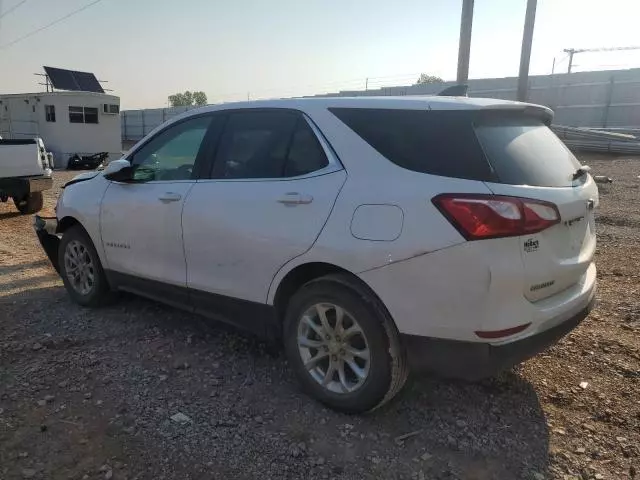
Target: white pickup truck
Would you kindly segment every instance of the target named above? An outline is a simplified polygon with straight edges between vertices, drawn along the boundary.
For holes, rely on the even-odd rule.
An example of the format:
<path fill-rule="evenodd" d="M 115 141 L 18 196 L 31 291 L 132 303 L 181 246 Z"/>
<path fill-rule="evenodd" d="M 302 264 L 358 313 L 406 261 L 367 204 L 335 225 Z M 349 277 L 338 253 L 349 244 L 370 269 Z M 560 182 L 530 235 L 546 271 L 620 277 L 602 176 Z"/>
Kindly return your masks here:
<path fill-rule="evenodd" d="M 52 188 L 52 174 L 53 162 L 52 155 L 46 151 L 43 141 L 39 138 L 31 139 L 8 139 L 4 140 L 0 138 L 0 202 L 6 202 L 10 197 L 21 214 L 30 214 L 38 212 L 43 207 L 43 191 Z"/>

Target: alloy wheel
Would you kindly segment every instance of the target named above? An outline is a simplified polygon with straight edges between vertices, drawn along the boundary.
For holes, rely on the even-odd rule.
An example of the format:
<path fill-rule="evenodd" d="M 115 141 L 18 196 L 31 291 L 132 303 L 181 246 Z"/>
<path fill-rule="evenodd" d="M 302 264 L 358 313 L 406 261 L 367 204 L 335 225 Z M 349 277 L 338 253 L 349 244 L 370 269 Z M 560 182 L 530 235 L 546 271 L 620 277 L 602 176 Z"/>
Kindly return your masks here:
<path fill-rule="evenodd" d="M 95 267 L 93 263 L 87 247 L 77 240 L 72 240 L 67 244 L 64 255 L 65 272 L 68 280 L 75 291 L 82 295 L 86 295 L 90 293 L 95 283 Z"/>
<path fill-rule="evenodd" d="M 334 393 L 341 394 L 351 393 L 359 389 L 369 376 L 371 357 L 369 346 L 364 331 L 355 318 L 341 307 L 331 303 L 318 303 L 308 308 L 300 318 L 298 323 L 297 342 L 299 352 L 305 368 L 311 377 L 324 388 Z"/>

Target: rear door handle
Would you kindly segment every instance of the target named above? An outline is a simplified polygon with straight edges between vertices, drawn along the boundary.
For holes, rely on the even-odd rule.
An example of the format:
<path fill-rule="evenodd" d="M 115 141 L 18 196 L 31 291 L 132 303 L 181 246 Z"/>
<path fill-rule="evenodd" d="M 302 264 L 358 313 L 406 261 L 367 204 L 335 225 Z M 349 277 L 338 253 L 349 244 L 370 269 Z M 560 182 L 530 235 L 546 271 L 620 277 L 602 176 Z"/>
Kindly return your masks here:
<path fill-rule="evenodd" d="M 181 195 L 177 193 L 171 192 L 165 192 L 165 193 L 158 197 L 158 199 L 164 203 L 175 202 L 180 200 L 181 199 Z"/>
<path fill-rule="evenodd" d="M 313 196 L 305 194 L 301 194 L 297 192 L 288 192 L 282 197 L 277 200 L 280 203 L 287 205 L 297 205 L 310 204 L 313 200 Z"/>

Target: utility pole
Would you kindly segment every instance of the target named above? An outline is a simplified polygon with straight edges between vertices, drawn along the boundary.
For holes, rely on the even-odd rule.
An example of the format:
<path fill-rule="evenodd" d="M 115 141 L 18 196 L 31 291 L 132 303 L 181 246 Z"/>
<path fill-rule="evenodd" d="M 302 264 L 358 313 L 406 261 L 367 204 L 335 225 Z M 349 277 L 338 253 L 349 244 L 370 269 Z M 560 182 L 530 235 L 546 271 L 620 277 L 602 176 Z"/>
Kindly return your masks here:
<path fill-rule="evenodd" d="M 574 54 L 576 53 L 576 49 L 572 49 L 565 49 L 564 51 L 569 54 L 568 67 L 567 73 L 569 73 L 570 75 L 571 72 L 573 61 Z"/>
<path fill-rule="evenodd" d="M 526 10 L 522 44 L 517 92 L 517 101 L 527 101 L 529 67 L 533 34 L 534 29 L 537 0 L 528 0 Z"/>
<path fill-rule="evenodd" d="M 461 19 L 457 74 L 457 84 L 464 84 L 468 81 L 469 63 L 473 14 L 474 0 L 463 0 Z"/>

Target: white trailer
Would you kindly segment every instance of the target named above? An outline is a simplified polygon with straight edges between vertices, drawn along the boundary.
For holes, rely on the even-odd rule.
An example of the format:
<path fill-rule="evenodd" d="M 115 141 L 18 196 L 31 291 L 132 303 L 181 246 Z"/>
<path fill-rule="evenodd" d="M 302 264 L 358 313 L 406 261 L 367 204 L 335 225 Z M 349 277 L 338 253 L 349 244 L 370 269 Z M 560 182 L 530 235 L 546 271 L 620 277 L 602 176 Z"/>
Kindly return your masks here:
<path fill-rule="evenodd" d="M 110 160 L 119 158 L 121 154 L 120 101 L 117 96 L 94 92 L 74 91 L 57 91 L 53 92 L 10 94 L 0 94 L 0 137 L 7 139 L 29 139 L 39 137 L 43 139 L 48 149 L 53 155 L 56 168 L 66 168 L 70 157 L 76 154 L 82 156 L 108 152 Z"/>

